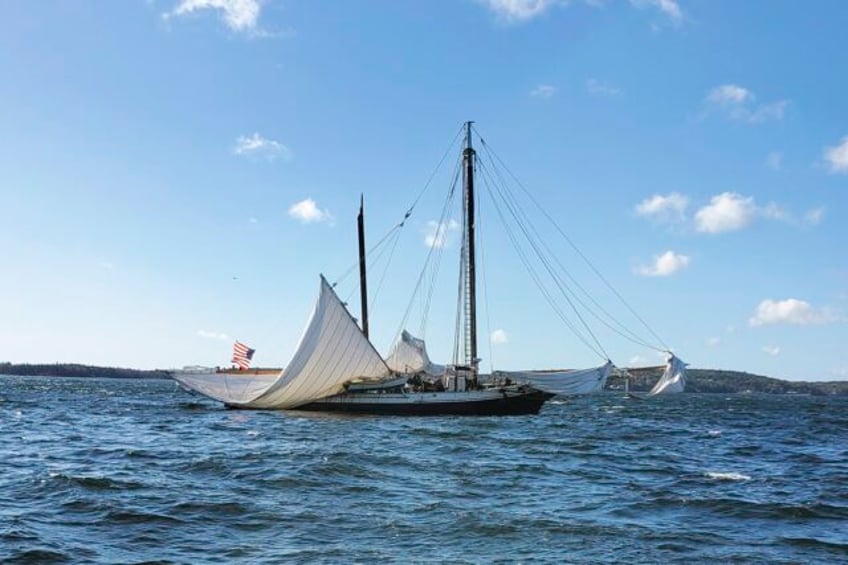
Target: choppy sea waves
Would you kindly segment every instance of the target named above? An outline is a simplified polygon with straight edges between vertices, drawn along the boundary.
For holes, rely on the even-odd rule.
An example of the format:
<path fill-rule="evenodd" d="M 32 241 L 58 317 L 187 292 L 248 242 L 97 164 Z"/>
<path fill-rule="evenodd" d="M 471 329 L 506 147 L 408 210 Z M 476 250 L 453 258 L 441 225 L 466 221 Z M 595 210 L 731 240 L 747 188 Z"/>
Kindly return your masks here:
<path fill-rule="evenodd" d="M 0 377 L 0 561 L 7 563 L 48 563 L 511 562 L 686 562 L 848 563 L 848 399 L 792 396 L 686 394 L 635 402 L 612 394 L 548 404 L 537 417 L 455 418 L 344 417 L 280 412 L 235 411 L 181 392 L 173 382 Z"/>

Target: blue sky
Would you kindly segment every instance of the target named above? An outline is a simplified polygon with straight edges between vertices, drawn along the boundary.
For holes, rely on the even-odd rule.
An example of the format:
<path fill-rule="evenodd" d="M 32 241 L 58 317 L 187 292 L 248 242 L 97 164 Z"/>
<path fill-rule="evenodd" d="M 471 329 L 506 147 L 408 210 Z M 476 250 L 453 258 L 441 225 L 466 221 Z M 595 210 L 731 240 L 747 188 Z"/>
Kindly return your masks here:
<path fill-rule="evenodd" d="M 319 272 L 334 280 L 355 260 L 355 217 L 361 192 L 366 198 L 369 244 L 396 225 L 427 180 L 464 120 L 473 119 L 484 138 L 611 283 L 676 353 L 694 366 L 743 370 L 790 379 L 848 379 L 848 263 L 844 249 L 848 236 L 848 76 L 843 70 L 848 11 L 842 1 L 620 0 L 508 0 L 299 2 L 280 0 L 170 0 L 83 2 L 10 0 L 0 4 L 0 189 L 3 205 L 0 248 L 5 268 L 0 279 L 0 359 L 15 362 L 75 362 L 148 368 L 227 363 L 233 338 L 256 347 L 256 364 L 283 366 L 294 350 L 318 290 Z M 485 366 L 506 369 L 591 366 L 600 362 L 547 308 L 491 216 L 492 238 L 485 246 L 489 316 L 481 315 L 480 333 L 496 338 L 480 347 Z M 389 273 L 374 300 L 372 331 L 376 347 L 386 353 L 397 331 L 449 183 L 452 154 L 400 234 Z M 425 333 L 435 360 L 448 360 L 453 342 L 453 282 L 442 280 Z M 552 239 L 569 271 L 615 316 L 636 330 L 639 324 L 562 242 Z M 616 364 L 657 364 L 659 355 L 597 328 L 597 335 Z M 448 229 L 442 276 L 454 276 L 455 231 Z M 337 287 L 357 316 L 355 276 Z M 372 290 L 384 275 L 379 261 L 372 271 Z"/>

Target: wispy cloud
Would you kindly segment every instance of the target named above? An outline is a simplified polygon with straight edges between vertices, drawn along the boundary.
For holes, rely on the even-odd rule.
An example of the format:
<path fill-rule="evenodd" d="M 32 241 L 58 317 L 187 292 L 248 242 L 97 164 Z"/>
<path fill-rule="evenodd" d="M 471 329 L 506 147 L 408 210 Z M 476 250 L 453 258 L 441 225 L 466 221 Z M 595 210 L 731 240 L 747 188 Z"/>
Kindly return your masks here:
<path fill-rule="evenodd" d="M 812 225 L 816 225 L 820 224 L 823 220 L 826 212 L 826 208 L 824 206 L 809 210 L 804 214 L 803 220 L 805 224 Z"/>
<path fill-rule="evenodd" d="M 654 257 L 650 264 L 636 267 L 634 273 L 644 276 L 658 277 L 669 276 L 687 267 L 690 263 L 690 259 L 687 255 L 678 254 L 670 250 L 662 254 Z"/>
<path fill-rule="evenodd" d="M 726 84 L 715 87 L 708 92 L 704 99 L 707 109 L 720 112 L 731 119 L 751 124 L 758 124 L 773 120 L 779 120 L 783 118 L 786 110 L 790 104 L 789 100 L 784 99 L 760 105 L 755 104 L 756 96 L 750 89 L 734 84 Z"/>
<path fill-rule="evenodd" d="M 762 347 L 762 351 L 771 356 L 776 356 L 780 354 L 781 350 L 782 349 L 778 346 L 771 345 L 767 345 Z"/>
<path fill-rule="evenodd" d="M 290 207 L 288 212 L 289 216 L 303 223 L 318 223 L 332 220 L 332 215 L 326 210 L 320 208 L 314 200 L 309 197 L 294 204 Z"/>
<path fill-rule="evenodd" d="M 197 335 L 202 338 L 208 339 L 229 340 L 230 338 L 224 333 L 216 332 L 201 329 L 197 331 Z"/>
<path fill-rule="evenodd" d="M 458 230 L 460 226 L 455 220 L 451 220 L 441 223 L 430 220 L 427 224 L 424 242 L 427 247 L 431 247 L 440 248 L 448 246 L 450 242 L 450 235 Z"/>
<path fill-rule="evenodd" d="M 589 78 L 585 84 L 588 93 L 597 96 L 615 96 L 621 93 L 621 90 L 617 88 L 594 78 Z"/>
<path fill-rule="evenodd" d="M 227 27 L 236 32 L 253 33 L 258 31 L 258 22 L 261 11 L 261 4 L 259 0 L 180 0 L 173 10 L 162 15 L 165 20 L 175 17 L 187 16 L 196 12 L 209 11 L 217 11 Z"/>
<path fill-rule="evenodd" d="M 504 344 L 508 343 L 509 339 L 507 333 L 502 329 L 497 329 L 491 332 L 490 341 L 491 339 L 492 344 Z"/>
<path fill-rule="evenodd" d="M 828 166 L 831 173 L 838 174 L 848 174 L 848 136 L 844 136 L 840 143 L 834 146 L 825 148 L 824 153 L 824 158 Z"/>
<path fill-rule="evenodd" d="M 261 157 L 270 160 L 280 158 L 284 160 L 291 160 L 293 156 L 292 152 L 288 147 L 277 141 L 263 137 L 263 136 L 256 132 L 251 135 L 238 137 L 233 148 L 233 153 L 237 155 L 252 157 Z"/>
<path fill-rule="evenodd" d="M 529 21 L 542 15 L 552 8 L 558 6 L 566 6 L 576 3 L 581 3 L 591 7 L 603 7 L 605 0 L 548 0 L 477 0 L 477 2 L 485 6 L 495 14 L 497 18 L 507 23 L 519 23 Z M 679 25 L 684 19 L 684 14 L 676 0 L 630 0 L 630 4 L 638 8 L 656 8 L 675 25 Z"/>
<path fill-rule="evenodd" d="M 649 218 L 655 221 L 663 223 L 677 223 L 685 221 L 685 212 L 688 205 L 688 198 L 678 192 L 673 192 L 666 195 L 662 195 L 656 194 L 643 200 L 635 208 L 635 213 L 640 216 Z"/>
<path fill-rule="evenodd" d="M 749 320 L 749 325 L 754 327 L 768 325 L 779 325 L 783 324 L 796 325 L 822 325 L 840 321 L 840 317 L 827 308 L 815 308 L 808 302 L 801 300 L 791 298 L 783 300 L 773 300 L 767 299 L 760 302 L 756 309 L 754 314 Z"/>
<path fill-rule="evenodd" d="M 557 4 L 564 4 L 563 0 L 477 0 L 486 6 L 500 18 L 505 21 L 510 22 L 518 22 L 530 20 L 540 15 L 553 6 Z"/>
<path fill-rule="evenodd" d="M 683 12 L 676 0 L 630 0 L 631 4 L 638 7 L 652 7 L 659 10 L 664 15 L 674 24 L 678 25 L 682 23 L 684 18 Z"/>
<path fill-rule="evenodd" d="M 537 98 L 548 99 L 554 96 L 556 92 L 556 88 L 553 86 L 544 84 L 540 84 L 532 90 L 531 89 L 530 95 Z"/>
<path fill-rule="evenodd" d="M 721 338 L 717 336 L 712 336 L 714 337 L 711 337 L 706 340 L 706 344 L 710 347 L 717 347 L 721 342 Z"/>
<path fill-rule="evenodd" d="M 632 366 L 643 365 L 648 363 L 648 359 L 641 355 L 633 355 L 629 360 L 629 365 Z"/>
<path fill-rule="evenodd" d="M 731 107 L 753 101 L 754 97 L 753 93 L 747 89 L 738 85 L 728 84 L 713 88 L 708 94 L 706 99 L 709 103 L 727 107 Z"/>

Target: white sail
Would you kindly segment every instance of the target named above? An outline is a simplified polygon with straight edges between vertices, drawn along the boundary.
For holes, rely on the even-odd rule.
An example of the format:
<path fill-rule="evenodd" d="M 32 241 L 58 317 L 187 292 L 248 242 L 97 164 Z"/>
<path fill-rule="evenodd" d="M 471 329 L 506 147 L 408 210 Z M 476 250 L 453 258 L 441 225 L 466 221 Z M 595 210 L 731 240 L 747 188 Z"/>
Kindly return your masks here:
<path fill-rule="evenodd" d="M 287 368 L 273 379 L 212 373 L 206 374 L 177 373 L 173 377 L 183 385 L 195 391 L 230 405 L 247 408 L 278 409 L 294 408 L 343 391 L 346 382 L 356 379 L 360 382 L 371 379 L 379 380 L 390 375 L 389 368 L 362 332 L 325 279 L 321 276 L 321 288 L 318 300 L 296 352 Z"/>
<path fill-rule="evenodd" d="M 411 374 L 423 372 L 432 377 L 440 377 L 444 375 L 446 370 L 446 366 L 432 363 L 428 355 L 425 342 L 404 330 L 400 338 L 394 345 L 386 363 L 390 369 L 397 372 Z"/>
<path fill-rule="evenodd" d="M 564 396 L 569 396 L 590 394 L 602 391 L 613 368 L 612 362 L 607 362 L 604 366 L 582 370 L 552 371 L 500 371 L 493 374 L 493 376 L 510 378 L 513 382 L 528 383 L 537 388 L 546 392 Z"/>
<path fill-rule="evenodd" d="M 686 382 L 686 364 L 674 355 L 670 355 L 667 361 L 666 369 L 661 377 L 652 389 L 647 395 L 651 396 L 660 394 L 679 393 L 684 391 Z"/>
<path fill-rule="evenodd" d="M 173 372 L 172 376 L 182 387 L 221 402 L 229 404 L 243 404 L 260 395 L 270 387 L 279 377 L 280 373 L 272 374 L 259 374 L 255 372 L 235 373 L 219 373 L 213 368 L 206 369 L 200 368 Z"/>

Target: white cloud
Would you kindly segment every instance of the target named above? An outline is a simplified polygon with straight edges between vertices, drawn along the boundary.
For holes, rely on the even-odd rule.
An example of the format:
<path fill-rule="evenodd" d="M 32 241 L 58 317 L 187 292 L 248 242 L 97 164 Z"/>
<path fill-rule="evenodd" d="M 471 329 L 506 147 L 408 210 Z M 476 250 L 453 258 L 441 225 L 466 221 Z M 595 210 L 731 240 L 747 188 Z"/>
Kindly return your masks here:
<path fill-rule="evenodd" d="M 785 110 L 790 104 L 789 100 L 784 99 L 775 102 L 760 106 L 750 111 L 746 118 L 748 122 L 758 124 L 770 120 L 781 120 L 784 116 Z"/>
<path fill-rule="evenodd" d="M 766 353 L 771 356 L 777 356 L 781 352 L 781 348 L 777 346 L 769 345 L 767 345 L 762 347 L 762 351 Z"/>
<path fill-rule="evenodd" d="M 304 223 L 314 223 L 328 221 L 332 219 L 332 215 L 326 210 L 319 208 L 316 202 L 310 198 L 307 198 L 294 204 L 290 207 L 288 212 L 289 216 Z"/>
<path fill-rule="evenodd" d="M 249 223 L 254 224 L 258 223 L 258 219 L 254 217 L 250 217 L 248 220 Z"/>
<path fill-rule="evenodd" d="M 450 242 L 449 235 L 453 232 L 457 232 L 460 226 L 455 220 L 450 220 L 444 223 L 440 223 L 435 221 L 428 221 L 424 242 L 427 247 L 433 247 L 440 248 L 448 246 Z"/>
<path fill-rule="evenodd" d="M 826 211 L 826 207 L 821 207 L 809 210 L 804 214 L 803 220 L 805 224 L 812 225 L 818 225 L 824 218 Z"/>
<path fill-rule="evenodd" d="M 696 231 L 714 234 L 738 230 L 747 226 L 755 217 L 757 210 L 752 197 L 744 197 L 736 193 L 724 192 L 711 198 L 710 204 L 699 209 L 695 215 Z"/>
<path fill-rule="evenodd" d="M 792 214 L 782 207 L 774 202 L 771 202 L 763 208 L 756 208 L 758 214 L 765 218 L 775 220 L 793 223 L 794 221 Z"/>
<path fill-rule="evenodd" d="M 721 338 L 716 336 L 708 338 L 706 342 L 709 347 L 717 347 L 721 342 Z"/>
<path fill-rule="evenodd" d="M 590 78 L 585 83 L 588 93 L 593 95 L 602 96 L 614 96 L 621 93 L 620 89 L 614 87 L 598 80 L 594 78 Z"/>
<path fill-rule="evenodd" d="M 509 23 L 516 23 L 529 21 L 540 16 L 555 6 L 565 6 L 573 2 L 569 0 L 477 0 L 477 2 L 485 6 L 493 12 L 502 20 Z M 657 9 L 666 16 L 676 25 L 682 23 L 684 16 L 677 0 L 630 0 L 631 5 L 638 7 L 652 7 Z M 583 4 L 594 7 L 602 7 L 606 0 L 582 0 Z"/>
<path fill-rule="evenodd" d="M 167 19 L 176 16 L 186 16 L 198 11 L 209 10 L 219 11 L 224 22 L 231 30 L 239 32 L 256 32 L 261 9 L 260 0 L 181 0 L 173 10 L 162 15 Z"/>
<path fill-rule="evenodd" d="M 730 84 L 714 87 L 707 95 L 707 101 L 714 104 L 725 106 L 732 106 L 745 103 L 753 100 L 755 95 L 749 90 L 741 86 Z"/>
<path fill-rule="evenodd" d="M 683 20 L 684 15 L 677 1 L 678 0 L 630 0 L 633 5 L 638 7 L 647 6 L 653 7 L 657 9 L 665 15 L 675 24 L 680 24 Z"/>
<path fill-rule="evenodd" d="M 504 344 L 508 343 L 508 336 L 506 332 L 502 329 L 497 329 L 492 332 L 490 337 L 492 344 Z"/>
<path fill-rule="evenodd" d="M 848 367 L 839 369 L 837 369 L 830 372 L 835 376 L 841 378 L 848 378 Z"/>
<path fill-rule="evenodd" d="M 555 4 L 560 3 L 556 0 L 478 0 L 492 10 L 499 17 L 509 22 L 526 21 L 534 18 L 540 15 Z"/>
<path fill-rule="evenodd" d="M 644 357 L 640 355 L 633 355 L 629 360 L 629 365 L 633 366 L 638 365 L 643 365 L 649 361 Z"/>
<path fill-rule="evenodd" d="M 635 213 L 640 216 L 652 218 L 657 221 L 667 223 L 682 222 L 685 218 L 685 211 L 688 205 L 688 198 L 676 192 L 672 192 L 667 195 L 654 195 L 644 200 L 636 206 Z"/>
<path fill-rule="evenodd" d="M 201 329 L 197 331 L 197 335 L 203 338 L 210 339 L 229 340 L 229 337 L 224 333 L 216 332 Z"/>
<path fill-rule="evenodd" d="M 818 325 L 831 323 L 839 321 L 839 317 L 826 308 L 815 309 L 806 301 L 790 298 L 785 300 L 763 300 L 757 307 L 754 315 L 749 320 L 749 325 L 756 326 L 784 324 L 805 325 Z"/>
<path fill-rule="evenodd" d="M 677 254 L 670 250 L 658 256 L 655 256 L 653 262 L 649 265 L 640 266 L 635 269 L 636 274 L 646 276 L 669 276 L 687 267 L 690 261 L 688 256 Z"/>
<path fill-rule="evenodd" d="M 530 95 L 534 97 L 546 99 L 550 98 L 554 95 L 556 91 L 555 87 L 550 85 L 540 84 L 530 92 Z"/>
<path fill-rule="evenodd" d="M 715 87 L 708 92 L 705 98 L 705 102 L 708 107 L 719 110 L 732 119 L 752 124 L 759 124 L 771 120 L 779 120 L 783 118 L 790 101 L 785 99 L 779 100 L 758 106 L 754 105 L 755 95 L 750 89 L 734 84 L 726 84 Z"/>
<path fill-rule="evenodd" d="M 285 160 L 290 160 L 293 155 L 291 150 L 280 142 L 270 139 L 265 138 L 257 132 L 247 136 L 239 136 L 236 141 L 233 151 L 236 155 L 264 157 L 269 160 L 273 160 L 279 157 Z"/>
<path fill-rule="evenodd" d="M 831 147 L 827 147 L 824 152 L 824 158 L 828 165 L 831 173 L 837 174 L 848 174 L 848 136 L 844 136 L 838 145 Z"/>
<path fill-rule="evenodd" d="M 766 159 L 766 163 L 768 167 L 774 170 L 780 170 L 782 167 L 783 155 L 779 152 L 773 152 L 768 155 Z"/>
<path fill-rule="evenodd" d="M 103 269 L 111 271 L 115 269 L 115 265 L 111 261 L 105 260 L 100 262 L 100 265 Z"/>

